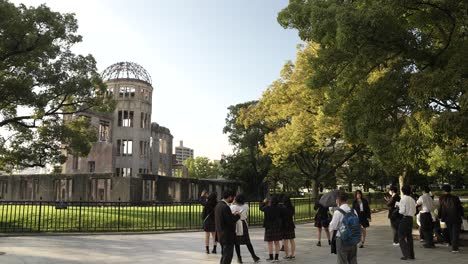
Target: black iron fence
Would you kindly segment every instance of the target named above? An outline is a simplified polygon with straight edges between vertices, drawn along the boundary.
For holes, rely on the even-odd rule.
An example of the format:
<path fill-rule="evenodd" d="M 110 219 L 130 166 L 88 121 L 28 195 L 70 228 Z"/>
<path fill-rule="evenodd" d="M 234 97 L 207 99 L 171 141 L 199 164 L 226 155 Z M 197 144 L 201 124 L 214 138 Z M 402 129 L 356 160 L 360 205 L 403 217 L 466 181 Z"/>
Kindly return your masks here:
<path fill-rule="evenodd" d="M 142 202 L 138 203 L 116 202 L 68 202 L 64 203 L 45 201 L 20 201 L 0 201 L 0 233 L 26 233 L 51 232 L 55 233 L 62 232 L 123 232 L 146 231 L 191 230 L 201 229 L 203 220 L 201 216 L 203 207 L 197 202 Z M 314 200 L 309 198 L 292 199 L 296 211 L 295 223 L 304 223 L 313 221 L 315 215 L 314 206 Z M 263 213 L 259 209 L 259 202 L 248 202 L 250 212 L 248 221 L 250 225 L 257 226 L 263 224 Z M 383 208 L 383 202 L 371 203 L 373 208 Z"/>

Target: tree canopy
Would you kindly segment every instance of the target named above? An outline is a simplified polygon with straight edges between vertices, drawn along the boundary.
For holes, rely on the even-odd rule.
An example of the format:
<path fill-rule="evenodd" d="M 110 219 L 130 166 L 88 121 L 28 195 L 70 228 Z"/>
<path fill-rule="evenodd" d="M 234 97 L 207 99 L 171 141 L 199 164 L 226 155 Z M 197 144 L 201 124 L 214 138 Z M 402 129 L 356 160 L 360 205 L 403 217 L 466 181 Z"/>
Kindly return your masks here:
<path fill-rule="evenodd" d="M 189 158 L 184 161 L 184 167 L 185 165 L 188 169 L 188 177 L 193 178 L 201 179 L 216 178 L 220 173 L 220 164 L 216 162 L 211 161 L 206 157 L 198 157 L 194 158 Z"/>
<path fill-rule="evenodd" d="M 83 39 L 76 33 L 78 26 L 74 14 L 63 14 L 51 11 L 47 6 L 29 7 L 22 5 L 17 6 L 5 0 L 0 0 L 0 128 L 0 170 L 9 170 L 16 168 L 62 163 L 66 160 L 64 151 L 78 155 L 87 155 L 96 136 L 87 119 L 77 118 L 65 123 L 63 116 L 74 115 L 88 111 L 111 111 L 115 104 L 106 94 L 106 88 L 97 71 L 95 59 L 90 55 L 85 56 L 73 54 L 71 47 Z"/>
<path fill-rule="evenodd" d="M 436 172 L 444 167 L 467 172 L 468 145 L 468 97 L 467 93 L 468 51 L 466 28 L 467 24 L 466 14 L 468 7 L 467 1 L 447 0 L 409 1 L 405 0 L 385 1 L 359 1 L 290 0 L 289 5 L 278 14 L 278 21 L 284 28 L 296 28 L 304 41 L 312 41 L 318 45 L 317 56 L 310 57 L 307 66 L 311 73 L 308 83 L 310 90 L 322 89 L 327 97 L 323 107 L 325 115 L 340 118 L 345 141 L 352 144 L 366 144 L 388 172 L 401 175 L 401 183 L 405 181 L 406 172 L 412 169 Z"/>

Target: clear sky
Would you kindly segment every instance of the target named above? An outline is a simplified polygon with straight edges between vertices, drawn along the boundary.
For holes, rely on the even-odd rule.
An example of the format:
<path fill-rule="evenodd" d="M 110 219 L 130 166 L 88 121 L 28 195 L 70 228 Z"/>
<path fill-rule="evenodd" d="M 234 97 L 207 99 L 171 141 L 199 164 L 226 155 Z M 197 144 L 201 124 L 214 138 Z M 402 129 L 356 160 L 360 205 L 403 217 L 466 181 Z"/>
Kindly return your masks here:
<path fill-rule="evenodd" d="M 226 135 L 222 134 L 228 106 L 235 104 L 258 99 L 271 82 L 278 78 L 282 65 L 288 60 L 293 60 L 296 52 L 296 45 L 300 43 L 296 30 L 284 30 L 276 21 L 277 13 L 288 4 L 287 0 L 125 0 L 82 0 L 78 1 L 64 0 L 49 1 L 43 0 L 14 0 L 14 4 L 23 3 L 28 6 L 44 3 L 57 12 L 75 12 L 79 25 L 79 32 L 83 37 L 83 41 L 73 50 L 77 53 L 92 54 L 95 58 L 100 72 L 108 66 L 119 61 L 131 61 L 142 65 L 152 76 L 154 91 L 153 100 L 152 121 L 169 128 L 174 137 L 174 146 L 178 145 L 180 140 L 184 140 L 184 145 L 195 149 L 195 156 L 206 156 L 212 159 L 219 159 L 222 152 L 226 154 L 233 152 Z"/>

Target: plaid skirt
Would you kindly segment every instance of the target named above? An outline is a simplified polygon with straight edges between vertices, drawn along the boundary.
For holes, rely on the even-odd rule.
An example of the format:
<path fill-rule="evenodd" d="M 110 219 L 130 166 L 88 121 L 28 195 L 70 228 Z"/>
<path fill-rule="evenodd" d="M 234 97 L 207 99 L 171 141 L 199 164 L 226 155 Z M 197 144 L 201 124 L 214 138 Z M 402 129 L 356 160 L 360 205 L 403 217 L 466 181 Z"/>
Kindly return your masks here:
<path fill-rule="evenodd" d="M 250 240 L 250 238 L 248 228 L 246 221 L 242 221 L 243 227 L 243 235 L 241 236 L 237 236 L 237 244 L 242 245 L 246 245 L 251 243 Z"/>
<path fill-rule="evenodd" d="M 283 238 L 283 231 L 279 228 L 272 228 L 270 229 L 265 229 L 264 241 L 270 242 L 273 241 L 281 241 Z"/>
<path fill-rule="evenodd" d="M 290 239 L 294 239 L 296 238 L 295 233 L 295 229 L 291 229 L 289 230 L 284 230 L 283 233 L 283 239 L 287 239 L 286 240 Z"/>

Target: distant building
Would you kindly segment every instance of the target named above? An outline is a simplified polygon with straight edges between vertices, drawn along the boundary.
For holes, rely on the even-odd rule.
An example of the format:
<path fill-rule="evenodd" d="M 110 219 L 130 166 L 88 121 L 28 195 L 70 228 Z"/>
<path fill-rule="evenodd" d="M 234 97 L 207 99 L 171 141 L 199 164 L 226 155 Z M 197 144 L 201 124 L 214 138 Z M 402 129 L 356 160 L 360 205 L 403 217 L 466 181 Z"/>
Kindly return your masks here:
<path fill-rule="evenodd" d="M 180 141 L 180 145 L 179 146 L 175 148 L 176 160 L 176 164 L 183 164 L 184 161 L 189 158 L 193 158 L 194 156 L 194 150 L 183 146 L 183 141 Z"/>
<path fill-rule="evenodd" d="M 68 159 L 64 165 L 62 172 L 66 174 L 83 173 L 113 173 L 115 177 L 136 177 L 140 174 L 151 174 L 165 176 L 172 176 L 172 143 L 173 137 L 168 129 L 156 123 L 151 123 L 152 101 L 153 89 L 150 75 L 144 68 L 137 64 L 129 62 L 121 62 L 110 66 L 101 75 L 107 86 L 107 93 L 112 96 L 116 102 L 116 107 L 113 113 L 104 113 L 86 112 L 73 116 L 64 116 L 65 121 L 81 116 L 89 119 L 98 132 L 98 140 L 92 147 L 87 157 L 80 157 L 68 154 Z"/>

